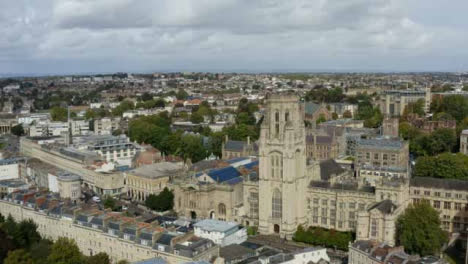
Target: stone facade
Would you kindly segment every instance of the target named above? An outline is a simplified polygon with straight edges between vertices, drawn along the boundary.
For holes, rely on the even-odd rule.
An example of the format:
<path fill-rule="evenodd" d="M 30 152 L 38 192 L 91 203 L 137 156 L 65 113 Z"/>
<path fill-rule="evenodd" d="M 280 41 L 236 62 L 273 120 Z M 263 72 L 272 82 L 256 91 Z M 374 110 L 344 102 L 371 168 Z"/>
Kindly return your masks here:
<path fill-rule="evenodd" d="M 390 116 L 399 116 L 403 115 L 404 110 L 409 103 L 414 103 L 420 100 L 424 100 L 424 111 L 427 112 L 429 111 L 431 102 L 431 92 L 429 87 L 425 89 L 415 90 L 388 90 L 383 92 L 380 96 L 380 100 L 379 104 L 382 114 Z"/>
<path fill-rule="evenodd" d="M 460 152 L 466 155 L 468 155 L 468 130 L 463 130 L 460 136 Z"/>
<path fill-rule="evenodd" d="M 90 224 L 86 221 L 81 221 L 83 217 L 79 217 L 79 210 L 58 213 L 44 209 L 30 207 L 24 204 L 19 204 L 12 200 L 5 199 L 0 201 L 0 213 L 4 215 L 10 215 L 17 221 L 21 221 L 27 219 L 31 219 L 38 225 L 38 231 L 43 237 L 55 240 L 61 237 L 67 237 L 75 240 L 81 252 L 87 256 L 103 252 L 107 253 L 110 257 L 112 262 L 116 262 L 120 260 L 136 261 L 140 261 L 155 257 L 161 257 L 169 263 L 179 263 L 203 260 L 208 261 L 212 258 L 218 256 L 219 248 L 210 241 L 205 241 L 209 244 L 203 245 L 203 249 L 197 251 L 183 252 L 190 248 L 182 243 L 189 240 L 190 236 L 185 236 L 178 240 L 170 250 L 158 247 L 156 239 L 162 235 L 161 230 L 150 232 L 149 241 L 144 241 L 141 229 L 138 229 L 138 233 L 135 238 L 128 236 L 124 234 L 120 235 L 112 231 L 112 227 L 109 223 L 116 219 L 112 215 L 106 216 L 100 224 Z M 116 225 L 119 232 L 125 233 L 124 228 L 129 225 L 129 222 Z"/>
<path fill-rule="evenodd" d="M 304 200 L 296 197 L 306 197 L 307 176 L 306 171 L 306 142 L 305 127 L 298 97 L 293 95 L 269 95 L 267 102 L 266 113 L 260 130 L 259 177 L 259 232 L 264 233 L 277 233 L 290 239 L 299 224 L 306 224 L 306 217 Z"/>
<path fill-rule="evenodd" d="M 166 162 L 161 162 L 142 166 L 126 173 L 126 182 L 127 196 L 135 201 L 144 202 L 149 194 L 159 194 L 164 188 L 168 186 L 168 182 L 174 177 L 178 177 L 182 175 L 183 171 L 183 167 L 174 163 Z"/>

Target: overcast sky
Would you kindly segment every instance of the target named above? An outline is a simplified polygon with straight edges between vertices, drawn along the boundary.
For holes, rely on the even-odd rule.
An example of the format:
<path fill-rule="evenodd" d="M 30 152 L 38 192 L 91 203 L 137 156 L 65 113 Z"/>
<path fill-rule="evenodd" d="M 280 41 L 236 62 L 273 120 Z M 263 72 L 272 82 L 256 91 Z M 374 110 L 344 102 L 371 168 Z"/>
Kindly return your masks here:
<path fill-rule="evenodd" d="M 132 72 L 177 71 L 316 71 L 327 70 L 346 71 L 468 71 L 468 0 L 222 0 L 0 0 L 0 73 L 40 74 L 128 71 Z"/>

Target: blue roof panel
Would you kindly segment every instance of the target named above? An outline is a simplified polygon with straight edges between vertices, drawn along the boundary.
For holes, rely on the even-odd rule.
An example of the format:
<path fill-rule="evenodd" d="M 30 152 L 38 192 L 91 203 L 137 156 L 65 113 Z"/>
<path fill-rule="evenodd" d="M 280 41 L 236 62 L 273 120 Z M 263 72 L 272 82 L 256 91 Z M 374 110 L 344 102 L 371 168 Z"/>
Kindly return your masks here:
<path fill-rule="evenodd" d="M 214 180 L 220 183 L 223 182 L 227 181 L 240 176 L 241 175 L 240 172 L 233 167 L 229 166 L 230 167 L 227 167 L 219 169 L 214 169 L 209 172 L 208 173 L 209 176 Z"/>

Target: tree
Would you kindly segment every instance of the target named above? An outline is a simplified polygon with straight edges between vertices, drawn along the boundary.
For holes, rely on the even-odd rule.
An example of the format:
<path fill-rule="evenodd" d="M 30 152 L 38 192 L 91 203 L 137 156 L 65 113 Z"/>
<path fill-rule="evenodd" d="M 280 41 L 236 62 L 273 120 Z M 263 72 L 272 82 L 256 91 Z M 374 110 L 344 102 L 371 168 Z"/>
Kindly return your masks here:
<path fill-rule="evenodd" d="M 33 244 L 38 242 L 42 239 L 40 235 L 37 231 L 37 225 L 30 219 L 27 220 L 24 220 L 19 223 L 15 231 L 17 231 L 12 234 L 16 245 L 19 247 L 24 248 L 28 248 Z"/>
<path fill-rule="evenodd" d="M 428 255 L 437 255 L 440 251 L 441 247 L 448 241 L 448 234 L 440 228 L 441 223 L 440 222 L 439 213 L 430 205 L 428 201 L 423 200 L 422 202 L 409 206 L 401 216 L 397 219 L 397 240 L 399 244 L 404 246 L 407 251 L 412 254 L 419 254 L 423 256 Z"/>
<path fill-rule="evenodd" d="M 203 122 L 204 120 L 203 116 L 197 112 L 195 112 L 191 114 L 190 121 L 195 124 L 198 124 Z"/>
<path fill-rule="evenodd" d="M 65 108 L 57 106 L 54 106 L 50 111 L 51 117 L 53 121 L 60 121 L 64 122 L 67 121 L 68 115 L 68 110 Z"/>
<path fill-rule="evenodd" d="M 14 135 L 19 136 L 23 136 L 25 133 L 24 129 L 22 125 L 23 124 L 19 124 L 14 126 L 11 128 L 11 133 Z"/>
<path fill-rule="evenodd" d="M 421 133 L 418 129 L 407 122 L 401 122 L 399 125 L 399 136 L 406 140 L 418 138 L 417 137 L 422 134 Z"/>
<path fill-rule="evenodd" d="M 332 115 L 332 119 L 334 120 L 338 119 L 338 114 L 335 112 L 333 112 Z"/>
<path fill-rule="evenodd" d="M 3 263 L 6 264 L 33 264 L 33 260 L 31 256 L 26 250 L 22 249 L 16 249 L 18 250 L 11 251 L 9 252 L 7 257 L 4 261 Z"/>
<path fill-rule="evenodd" d="M 141 99 L 143 101 L 148 101 L 153 100 L 153 96 L 147 92 L 146 92 L 142 94 Z"/>
<path fill-rule="evenodd" d="M 134 109 L 135 106 L 133 102 L 128 100 L 123 100 L 118 106 L 112 110 L 112 114 L 115 116 L 122 116 L 123 113 L 130 110 Z"/>
<path fill-rule="evenodd" d="M 31 256 L 35 261 L 35 263 L 47 263 L 47 257 L 49 256 L 53 243 L 51 240 L 45 239 L 41 239 L 39 242 L 32 244 L 30 248 L 29 249 Z"/>
<path fill-rule="evenodd" d="M 71 239 L 64 237 L 59 237 L 52 246 L 50 254 L 47 259 L 48 263 L 53 264 L 81 264 L 83 261 L 83 257 L 75 241 Z"/>
<path fill-rule="evenodd" d="M 97 116 L 96 112 L 92 109 L 87 109 L 85 115 L 85 119 L 88 120 L 96 118 L 96 114 Z"/>
<path fill-rule="evenodd" d="M 188 93 L 183 89 L 179 89 L 176 94 L 176 98 L 179 100 L 186 100 L 188 97 Z"/>
<path fill-rule="evenodd" d="M 441 178 L 454 179 L 459 179 L 468 180 L 468 156 L 461 153 L 452 154 L 450 153 L 445 153 L 435 156 L 423 156 L 418 158 L 415 165 L 414 172 L 414 176 L 425 177 Z"/>
<path fill-rule="evenodd" d="M 163 211 L 172 210 L 174 203 L 174 195 L 172 191 L 170 191 L 166 186 L 163 191 L 157 195 L 153 194 L 150 194 L 145 201 L 145 205 L 151 209 L 154 210 L 159 211 Z"/>
<path fill-rule="evenodd" d="M 423 99 L 420 99 L 415 102 L 412 102 L 408 103 L 404 110 L 402 117 L 404 120 L 408 120 L 407 119 L 410 114 L 415 114 L 419 116 L 424 116 L 424 105 L 425 103 Z"/>
<path fill-rule="evenodd" d="M 464 97 L 463 95 L 451 95 L 449 96 L 445 96 L 440 100 L 435 100 L 432 102 L 431 109 L 434 113 L 443 112 L 449 114 L 458 121 L 462 120 L 468 116 L 468 97 Z"/>
<path fill-rule="evenodd" d="M 7 257 L 8 252 L 14 250 L 15 248 L 14 242 L 12 240 L 9 236 L 7 232 L 1 228 L 0 229 L 0 262 Z"/>
<path fill-rule="evenodd" d="M 348 110 L 346 110 L 343 114 L 343 118 L 352 118 L 352 113 Z"/>
<path fill-rule="evenodd" d="M 111 264 L 109 256 L 105 253 L 101 252 L 93 256 L 87 257 L 86 261 L 84 262 L 87 264 Z"/>
<path fill-rule="evenodd" d="M 115 209 L 116 211 L 116 202 L 114 198 L 110 196 L 109 196 L 104 200 L 104 204 L 103 202 L 105 208 L 109 208 L 114 211 Z"/>

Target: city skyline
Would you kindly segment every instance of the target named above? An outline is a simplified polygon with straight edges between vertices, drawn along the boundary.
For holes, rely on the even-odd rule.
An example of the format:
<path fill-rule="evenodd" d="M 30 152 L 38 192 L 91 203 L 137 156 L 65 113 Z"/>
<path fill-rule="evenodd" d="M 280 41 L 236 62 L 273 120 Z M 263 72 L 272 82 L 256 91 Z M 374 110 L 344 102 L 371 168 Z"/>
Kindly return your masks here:
<path fill-rule="evenodd" d="M 357 0 L 343 2 L 335 1 L 264 1 L 252 2 L 228 0 L 224 1 L 197 1 L 196 5 L 189 1 L 134 1 L 130 0 L 108 1 L 25 1 L 1 1 L 0 22 L 3 37 L 0 41 L 0 74 L 27 75 L 33 74 L 40 75 L 128 71 L 133 72 L 171 71 L 256 72 L 318 72 L 322 71 L 343 72 L 351 71 L 368 72 L 443 71 L 467 71 L 468 53 L 461 48 L 468 38 L 464 32 L 468 22 L 463 16 L 468 3 L 461 1 L 453 1 L 451 6 L 437 1 L 379 1 Z"/>

